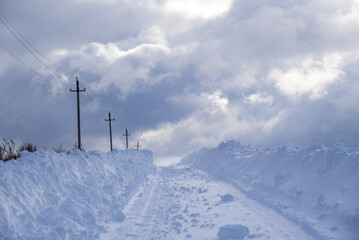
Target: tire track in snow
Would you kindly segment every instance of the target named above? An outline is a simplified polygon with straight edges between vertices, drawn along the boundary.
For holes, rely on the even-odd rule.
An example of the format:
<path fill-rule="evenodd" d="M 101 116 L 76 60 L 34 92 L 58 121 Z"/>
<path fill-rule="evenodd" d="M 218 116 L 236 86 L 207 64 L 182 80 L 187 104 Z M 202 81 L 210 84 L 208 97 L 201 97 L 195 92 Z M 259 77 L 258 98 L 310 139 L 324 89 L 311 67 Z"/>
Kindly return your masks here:
<path fill-rule="evenodd" d="M 108 234 L 103 235 L 101 239 L 140 240 L 164 239 L 179 240 L 187 239 L 204 240 L 216 240 L 219 227 L 228 224 L 240 224 L 248 227 L 250 231 L 250 238 L 258 240 L 269 239 L 308 240 L 312 239 L 298 226 L 292 223 L 272 210 L 265 207 L 248 198 L 233 186 L 226 183 L 212 180 L 205 173 L 185 168 L 159 168 L 157 175 L 150 179 L 131 200 L 124 210 L 126 217 L 124 222 L 109 225 Z M 221 196 L 228 193 L 234 196 L 234 200 L 229 202 L 221 202 Z"/>
<path fill-rule="evenodd" d="M 152 217 L 148 213 L 148 209 L 151 201 L 153 200 L 154 194 L 157 188 L 158 180 L 158 175 L 149 178 L 149 181 L 143 186 L 139 190 L 130 201 L 127 205 L 124 210 L 125 218 L 125 222 L 116 223 L 112 223 L 107 226 L 107 232 L 101 235 L 101 239 L 125 240 L 128 239 L 148 239 L 142 237 L 148 232 L 152 230 L 150 225 L 148 223 L 149 218 Z"/>

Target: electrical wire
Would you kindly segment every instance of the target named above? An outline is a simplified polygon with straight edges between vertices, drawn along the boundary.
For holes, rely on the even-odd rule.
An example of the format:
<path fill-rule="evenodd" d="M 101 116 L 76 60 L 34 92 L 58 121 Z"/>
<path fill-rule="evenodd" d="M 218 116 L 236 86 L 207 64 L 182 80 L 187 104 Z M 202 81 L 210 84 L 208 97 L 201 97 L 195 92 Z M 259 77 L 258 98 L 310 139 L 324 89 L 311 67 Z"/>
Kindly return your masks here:
<path fill-rule="evenodd" d="M 43 75 L 39 73 L 35 70 L 29 66 L 14 54 L 0 42 L 0 46 L 6 51 L 13 57 L 23 65 L 37 75 L 43 78 L 45 78 L 45 76 L 43 76 Z"/>
<path fill-rule="evenodd" d="M 12 26 L 10 23 L 8 24 L 9 21 L 4 19 L 3 14 L 0 14 L 0 21 L 9 31 L 24 48 L 39 62 L 50 72 L 58 78 L 64 80 L 65 80 L 64 78 L 57 73 L 54 69 L 50 67 L 35 54 L 34 51 L 31 50 L 30 47 L 27 46 L 23 40 L 21 40 L 19 36 L 15 33 L 18 32 L 18 31 L 15 32 L 15 28 L 12 29 L 10 26 Z M 28 42 L 26 39 L 25 41 Z M 20 34 L 19 34 L 19 35 L 23 36 Z M 31 45 L 30 43 L 29 45 Z M 42 53 L 41 55 L 43 55 Z"/>
<path fill-rule="evenodd" d="M 50 60 L 36 48 L 19 32 L 10 22 L 0 11 L 0 15 L 6 22 L 26 43 L 36 52 L 48 62 L 50 63 L 50 65 L 56 69 L 58 67 Z"/>
<path fill-rule="evenodd" d="M 59 75 L 57 71 L 58 67 L 50 60 L 30 43 L 10 22 L 0 11 L 0 21 L 24 48 L 40 63 L 50 72 L 55 76 L 60 79 L 67 81 L 67 79 L 65 79 L 60 75 Z M 29 69 L 35 73 L 35 74 L 45 78 L 43 75 L 38 73 L 37 71 L 30 67 L 2 44 L 0 42 L 0 46 L 5 49 L 5 50 L 22 64 Z M 105 117 L 107 113 L 104 112 L 99 109 L 93 97 L 85 90 L 85 95 L 92 103 L 96 110 L 98 114 Z M 50 66 L 40 59 L 41 56 L 46 61 L 52 66 Z M 89 112 L 93 112 L 91 111 L 85 105 L 85 109 Z M 114 123 L 120 128 L 118 121 Z M 80 82 L 81 87 L 85 88 L 85 86 Z M 39 56 L 34 53 L 36 52 Z"/>
<path fill-rule="evenodd" d="M 93 103 L 96 108 L 97 113 L 102 116 L 107 116 L 108 113 L 103 111 L 98 108 L 96 103 L 93 97 L 86 91 L 83 93 L 85 93 L 89 100 Z M 119 123 L 117 122 L 119 121 L 114 121 L 114 123 L 120 130 L 121 128 L 121 127 Z M 85 87 L 80 81 L 80 85 L 82 88 L 86 88 Z M 88 108 L 87 110 L 89 111 Z"/>
<path fill-rule="evenodd" d="M 67 81 L 54 70 L 59 68 L 43 54 L 38 50 L 20 33 L 0 11 L 0 20 L 5 26 L 12 34 L 25 48 L 27 50 L 44 66 L 51 72 L 56 76 L 61 79 Z M 6 48 L 2 45 L 2 47 L 18 60 L 24 65 L 29 68 L 36 73 L 38 73 L 36 71 L 32 69 L 17 57 L 13 54 Z M 47 64 L 45 64 L 34 52 L 38 53 L 38 54 L 51 64 L 51 66 L 55 69 L 51 69 Z M 91 95 L 86 91 L 85 92 L 85 93 L 90 100 L 91 102 L 95 103 L 95 101 Z M 95 110 L 99 111 L 99 113 L 103 114 L 98 108 Z M 85 87 L 81 82 L 80 85 L 85 88 Z M 28 46 L 23 42 L 25 41 L 29 46 Z M 23 41 L 19 38 L 21 37 L 24 41 Z M 16 35 L 17 32 L 19 36 Z M 34 50 L 33 52 L 30 48 Z"/>

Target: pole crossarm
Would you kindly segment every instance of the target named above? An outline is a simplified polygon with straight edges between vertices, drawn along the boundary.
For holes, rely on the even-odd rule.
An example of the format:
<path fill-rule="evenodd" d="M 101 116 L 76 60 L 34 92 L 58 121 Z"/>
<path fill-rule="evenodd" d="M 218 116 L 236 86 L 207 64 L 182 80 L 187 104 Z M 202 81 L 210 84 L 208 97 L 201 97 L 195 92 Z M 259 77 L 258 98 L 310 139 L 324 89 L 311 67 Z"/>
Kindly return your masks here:
<path fill-rule="evenodd" d="M 76 90 L 72 90 L 70 87 L 70 92 L 82 92 L 86 91 L 86 88 L 82 89 L 79 89 L 79 84 L 78 86 L 79 81 L 77 77 L 76 78 Z"/>
<path fill-rule="evenodd" d="M 86 91 L 86 89 L 79 89 L 79 81 L 77 77 L 76 78 L 76 90 L 74 90 L 70 89 L 70 92 L 76 92 L 77 94 L 77 111 L 78 129 L 78 149 L 81 150 L 82 150 L 81 140 L 81 136 L 80 119 L 80 97 L 79 93 L 82 92 Z"/>

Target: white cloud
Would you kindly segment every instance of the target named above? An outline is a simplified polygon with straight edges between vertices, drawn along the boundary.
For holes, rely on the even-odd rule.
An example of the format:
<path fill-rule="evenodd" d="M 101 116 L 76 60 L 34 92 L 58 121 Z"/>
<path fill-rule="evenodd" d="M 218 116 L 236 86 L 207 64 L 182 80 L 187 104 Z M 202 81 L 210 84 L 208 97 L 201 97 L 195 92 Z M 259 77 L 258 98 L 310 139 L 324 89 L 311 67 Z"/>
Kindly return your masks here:
<path fill-rule="evenodd" d="M 190 18 L 200 18 L 207 19 L 214 18 L 223 14 L 229 10 L 232 4 L 232 0 L 170 0 L 165 2 L 164 7 L 165 11 L 176 12 L 182 14 Z"/>
<path fill-rule="evenodd" d="M 221 91 L 218 90 L 213 93 L 214 94 L 203 93 L 200 95 L 206 98 L 210 101 L 212 108 L 213 106 L 213 111 L 215 112 L 219 110 L 222 111 L 227 111 L 228 99 L 223 97 Z"/>
<path fill-rule="evenodd" d="M 160 0 L 138 0 L 134 1 L 130 0 L 75 0 L 74 3 L 86 4 L 90 3 L 94 4 L 105 5 L 119 5 L 123 4 L 135 6 L 140 7 L 145 7 L 153 10 L 159 9 L 163 11 L 167 12 L 171 14 L 176 13 L 184 16 L 190 18 L 194 18 L 209 19 L 214 18 L 223 14 L 229 10 L 232 5 L 233 0 L 168 0 L 164 1 Z"/>
<path fill-rule="evenodd" d="M 245 111 L 245 106 L 230 103 L 227 97 L 223 95 L 219 90 L 212 93 L 203 93 L 197 96 L 189 96 L 190 101 L 197 105 L 197 108 L 188 116 L 176 122 L 170 122 L 162 123 L 155 127 L 140 134 L 140 139 L 143 145 L 161 155 L 170 155 L 177 156 L 182 155 L 199 148 L 215 146 L 221 141 L 232 139 L 242 140 L 248 143 L 254 142 L 256 143 L 261 142 L 276 129 L 280 123 L 285 120 L 286 115 L 282 112 L 272 114 L 267 117 L 258 119 L 247 117 L 243 118 L 239 117 Z M 258 97 L 258 99 L 270 101 L 270 98 Z"/>
<path fill-rule="evenodd" d="M 348 14 L 343 14 L 339 15 L 339 17 L 340 23 L 345 24 L 354 24 L 358 25 L 359 23 L 359 1 L 355 0 L 353 0 L 350 9 L 347 13 Z"/>
<path fill-rule="evenodd" d="M 264 132 L 265 132 L 269 133 L 283 121 L 284 121 L 285 117 L 285 112 L 286 111 L 282 110 L 277 115 L 270 119 L 264 122 L 263 128 Z"/>
<path fill-rule="evenodd" d="M 72 69 L 79 72 L 84 72 L 98 75 L 101 78 L 92 82 L 91 88 L 95 91 L 106 91 L 112 86 L 117 87 L 121 92 L 122 97 L 126 96 L 130 93 L 137 90 L 141 87 L 148 85 L 155 84 L 170 76 L 175 75 L 175 72 L 170 72 L 153 75 L 151 71 L 161 59 L 168 57 L 176 57 L 176 55 L 186 53 L 186 51 L 181 50 L 184 46 L 172 49 L 169 47 L 164 34 L 158 26 L 154 26 L 139 33 L 137 37 L 127 39 L 122 42 L 113 42 L 105 43 L 94 42 L 81 46 L 79 50 L 73 51 L 61 49 L 53 52 L 58 58 L 62 57 L 64 62 L 69 61 Z"/>
<path fill-rule="evenodd" d="M 72 0 L 76 3 L 85 4 L 91 3 L 100 4 L 106 4 L 115 5 L 117 3 L 122 2 L 119 0 Z"/>
<path fill-rule="evenodd" d="M 276 68 L 269 74 L 269 78 L 274 80 L 277 88 L 284 94 L 295 99 L 300 97 L 303 95 L 308 95 L 310 99 L 315 100 L 320 98 L 327 93 L 326 90 L 327 86 L 340 80 L 344 73 L 341 69 L 343 58 L 338 54 L 330 54 L 323 57 L 322 61 L 315 60 L 311 57 L 308 57 L 297 66 L 290 66 L 286 69 L 282 69 Z"/>
<path fill-rule="evenodd" d="M 218 139 L 223 139 L 223 135 L 224 137 L 230 129 L 223 127 L 230 125 L 229 122 L 236 121 L 236 111 L 228 112 L 228 99 L 222 95 L 221 91 L 216 91 L 213 93 L 203 93 L 197 96 L 188 96 L 191 102 L 197 105 L 198 108 L 189 116 L 173 123 L 169 122 L 160 124 L 154 129 L 148 130 L 141 134 L 140 139 L 148 148 L 155 149 L 155 151 L 161 154 L 172 155 L 182 154 L 195 148 L 194 146 L 199 146 L 197 147 L 212 145 L 216 144 Z M 171 101 L 178 101 L 178 98 L 171 98 Z M 168 148 L 173 149 L 173 153 L 168 151 Z"/>
<path fill-rule="evenodd" d="M 265 104 L 269 105 L 272 104 L 274 97 L 272 96 L 264 96 L 263 94 L 259 93 L 254 93 L 256 94 L 252 94 L 247 97 L 248 102 L 252 104 Z"/>

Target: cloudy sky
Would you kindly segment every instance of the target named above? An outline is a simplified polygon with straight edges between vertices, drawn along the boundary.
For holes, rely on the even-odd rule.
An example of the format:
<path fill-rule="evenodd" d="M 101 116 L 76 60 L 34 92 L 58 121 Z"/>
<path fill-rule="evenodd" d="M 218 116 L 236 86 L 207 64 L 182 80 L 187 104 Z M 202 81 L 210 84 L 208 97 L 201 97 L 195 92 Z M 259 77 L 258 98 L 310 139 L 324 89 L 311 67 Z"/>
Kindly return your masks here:
<path fill-rule="evenodd" d="M 81 93 L 82 140 L 85 150 L 99 149 L 107 151 L 109 147 L 108 123 L 104 121 L 109 110 L 116 119 L 113 126 L 114 148 L 125 148 L 124 129 L 129 128 L 131 148 L 138 140 L 144 148 L 154 151 L 156 159 L 174 159 L 203 147 L 212 147 L 223 141 L 232 139 L 259 147 L 286 145 L 306 145 L 317 143 L 328 145 L 340 142 L 350 146 L 359 146 L 359 0 L 135 0 L 74 0 L 52 1 L 41 0 L 21 1 L 0 1 L 1 20 L 0 28 L 0 137 L 50 148 L 62 145 L 68 149 L 77 141 L 76 110 L 76 95 L 68 90 L 75 87 L 75 76 L 80 79 L 81 86 L 86 88 L 86 93 Z M 26 45 L 28 50 L 14 37 L 7 27 Z"/>

